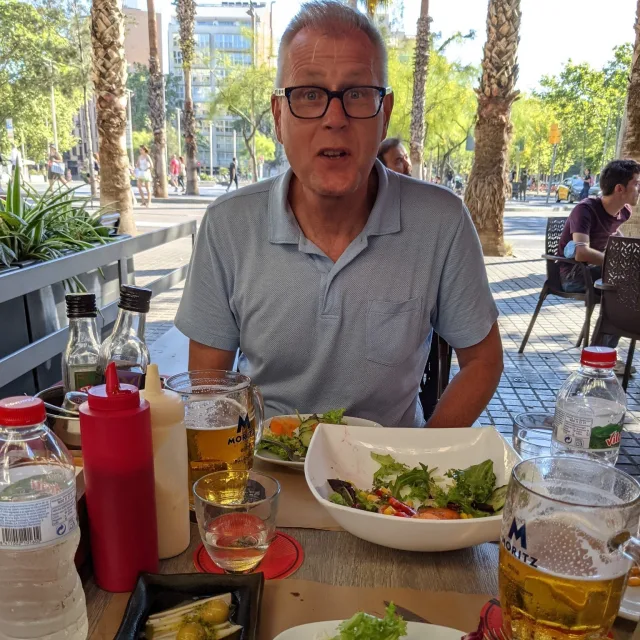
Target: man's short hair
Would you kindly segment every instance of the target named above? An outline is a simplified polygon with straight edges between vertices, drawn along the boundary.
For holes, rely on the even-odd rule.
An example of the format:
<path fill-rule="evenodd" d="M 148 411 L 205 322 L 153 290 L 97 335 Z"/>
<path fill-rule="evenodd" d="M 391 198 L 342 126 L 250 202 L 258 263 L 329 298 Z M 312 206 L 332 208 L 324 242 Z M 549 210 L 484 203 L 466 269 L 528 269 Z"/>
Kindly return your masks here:
<path fill-rule="evenodd" d="M 602 195 L 607 196 L 613 194 L 616 185 L 621 184 L 626 188 L 628 184 L 636 175 L 640 174 L 640 164 L 634 160 L 628 159 L 621 160 L 619 158 L 608 163 L 603 170 L 600 177 L 600 186 L 602 190 Z"/>
<path fill-rule="evenodd" d="M 401 145 L 402 143 L 401 139 L 397 137 L 384 139 L 379 147 L 377 158 L 386 166 L 384 156 L 390 151 Z"/>
<path fill-rule="evenodd" d="M 362 31 L 369 39 L 378 53 L 382 76 L 381 83 L 386 86 L 388 75 L 388 58 L 386 46 L 380 33 L 367 16 L 337 0 L 313 0 L 302 5 L 299 12 L 289 23 L 281 39 L 278 54 L 278 61 L 276 81 L 276 86 L 282 87 L 284 71 L 285 55 L 289 46 L 297 34 L 305 28 L 323 30 L 333 34 L 347 34 L 354 30 Z"/>

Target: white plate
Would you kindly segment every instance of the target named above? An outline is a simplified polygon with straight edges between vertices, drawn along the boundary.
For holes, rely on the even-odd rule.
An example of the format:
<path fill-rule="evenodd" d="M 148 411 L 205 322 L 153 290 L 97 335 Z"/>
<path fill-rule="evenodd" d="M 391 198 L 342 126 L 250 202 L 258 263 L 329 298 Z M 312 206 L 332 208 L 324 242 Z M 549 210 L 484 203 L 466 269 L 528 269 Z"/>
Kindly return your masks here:
<path fill-rule="evenodd" d="M 256 452 L 255 457 L 261 460 L 274 464 L 288 467 L 296 469 L 300 471 L 304 471 L 304 459 L 291 461 L 282 459 L 271 452 L 263 450 Z M 344 416 L 343 419 L 349 426 L 382 428 L 382 425 L 372 421 L 355 417 Z M 263 433 L 266 435 L 271 423 L 272 418 L 265 420 Z M 276 417 L 283 418 L 296 418 L 296 415 L 285 415 Z M 300 414 L 303 419 L 309 418 L 312 414 Z M 328 425 L 329 427 L 340 425 Z"/>
<path fill-rule="evenodd" d="M 628 620 L 639 622 L 640 620 L 640 587 L 627 587 L 619 612 L 619 616 Z"/>
<path fill-rule="evenodd" d="M 295 627 L 287 630 L 278 635 L 274 640 L 324 640 L 334 637 L 337 633 L 338 626 L 343 621 L 327 621 L 307 624 Z M 460 640 L 465 635 L 464 632 L 453 629 L 440 626 L 421 623 L 407 622 L 407 635 L 403 636 L 402 640 Z"/>
<path fill-rule="evenodd" d="M 431 468 L 437 468 L 441 475 L 451 468 L 462 469 L 489 459 L 493 460 L 497 487 L 508 483 L 511 470 L 520 458 L 507 441 L 492 427 L 477 428 L 423 429 L 404 428 L 378 429 L 320 425 L 313 436 L 305 463 L 305 475 L 308 486 L 319 503 L 344 529 L 357 537 L 382 546 L 409 551 L 444 551 L 460 549 L 499 539 L 502 519 L 500 515 L 483 518 L 438 521 L 400 518 L 359 510 L 331 503 L 327 499 L 331 490 L 326 480 L 335 478 L 351 481 L 358 487 L 365 489 L 371 486 L 373 474 L 380 467 L 370 456 L 371 452 L 390 455 L 411 467 L 416 467 L 420 462 Z"/>

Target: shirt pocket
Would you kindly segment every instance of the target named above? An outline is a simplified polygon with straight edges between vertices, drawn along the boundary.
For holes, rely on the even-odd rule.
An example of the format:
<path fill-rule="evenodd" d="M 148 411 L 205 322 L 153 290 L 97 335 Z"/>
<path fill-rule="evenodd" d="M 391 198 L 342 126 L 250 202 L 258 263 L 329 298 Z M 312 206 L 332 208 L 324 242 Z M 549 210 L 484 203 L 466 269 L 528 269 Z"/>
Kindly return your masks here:
<path fill-rule="evenodd" d="M 378 300 L 369 300 L 366 321 L 366 360 L 390 366 L 399 365 L 417 351 L 421 320 L 421 298 L 417 297 L 401 302 L 393 302 Z"/>

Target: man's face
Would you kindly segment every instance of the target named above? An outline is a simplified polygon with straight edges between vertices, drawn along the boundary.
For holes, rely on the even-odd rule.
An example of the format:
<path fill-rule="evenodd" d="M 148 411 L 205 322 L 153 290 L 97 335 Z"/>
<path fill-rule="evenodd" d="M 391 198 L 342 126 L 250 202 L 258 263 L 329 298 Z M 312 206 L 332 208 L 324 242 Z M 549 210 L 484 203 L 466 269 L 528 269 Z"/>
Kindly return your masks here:
<path fill-rule="evenodd" d="M 405 147 L 401 144 L 384 154 L 384 163 L 386 167 L 398 173 L 411 176 L 412 172 L 412 165 Z"/>
<path fill-rule="evenodd" d="M 625 199 L 624 203 L 633 206 L 635 206 L 638 202 L 640 194 L 640 174 L 635 174 L 624 189 L 624 193 Z"/>
<path fill-rule="evenodd" d="M 338 197 L 352 193 L 366 184 L 377 154 L 378 145 L 385 138 L 394 98 L 390 95 L 384 99 L 382 108 L 376 117 L 367 119 L 354 119 L 347 117 L 339 100 L 333 98 L 323 118 L 301 119 L 293 116 L 284 97 L 272 97 L 272 107 L 278 140 L 283 144 L 294 174 L 306 188 L 321 196 Z M 313 29 L 304 29 L 295 36 L 288 49 L 287 57 L 284 61 L 283 87 L 298 86 L 317 86 L 336 91 L 355 86 L 382 86 L 381 65 L 373 45 L 365 34 L 355 30 L 346 35 L 329 35 Z"/>

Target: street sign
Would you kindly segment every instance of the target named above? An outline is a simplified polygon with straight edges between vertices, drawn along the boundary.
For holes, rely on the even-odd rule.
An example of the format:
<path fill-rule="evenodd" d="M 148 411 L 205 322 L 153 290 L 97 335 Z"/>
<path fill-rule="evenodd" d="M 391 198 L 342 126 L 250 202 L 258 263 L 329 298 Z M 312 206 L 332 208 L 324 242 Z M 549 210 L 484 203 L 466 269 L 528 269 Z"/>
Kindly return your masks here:
<path fill-rule="evenodd" d="M 13 142 L 14 140 L 14 133 L 13 122 L 11 118 L 7 118 L 6 121 L 6 126 L 7 136 L 9 140 L 9 141 Z"/>
<path fill-rule="evenodd" d="M 553 145 L 558 144 L 561 139 L 561 134 L 557 123 L 553 123 L 550 128 L 549 135 L 549 143 Z"/>

